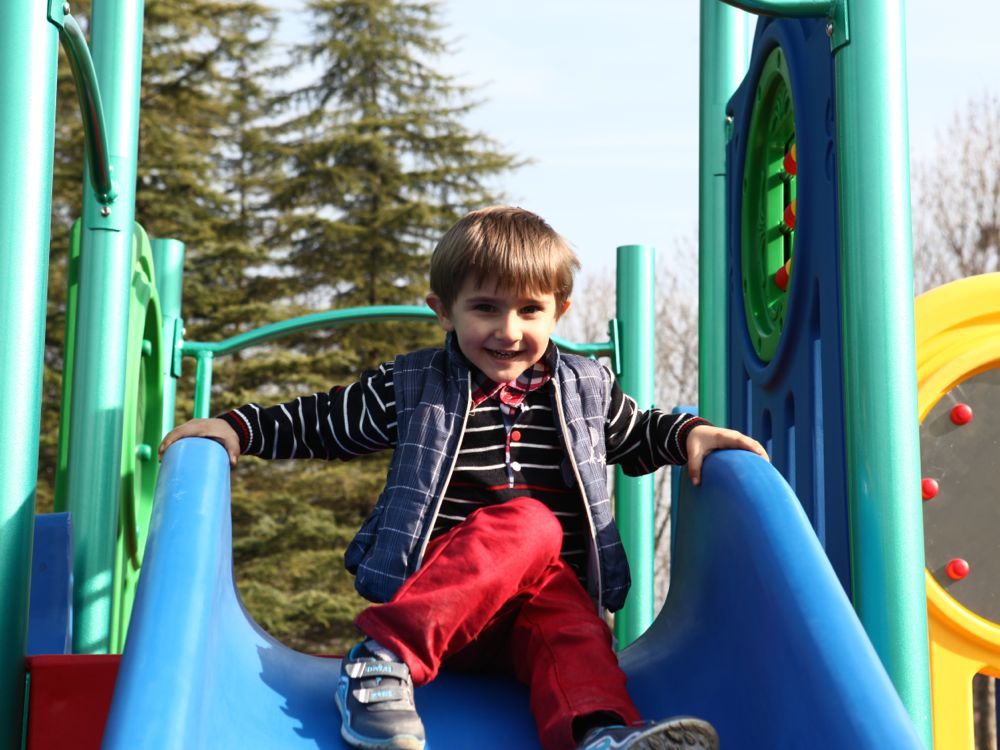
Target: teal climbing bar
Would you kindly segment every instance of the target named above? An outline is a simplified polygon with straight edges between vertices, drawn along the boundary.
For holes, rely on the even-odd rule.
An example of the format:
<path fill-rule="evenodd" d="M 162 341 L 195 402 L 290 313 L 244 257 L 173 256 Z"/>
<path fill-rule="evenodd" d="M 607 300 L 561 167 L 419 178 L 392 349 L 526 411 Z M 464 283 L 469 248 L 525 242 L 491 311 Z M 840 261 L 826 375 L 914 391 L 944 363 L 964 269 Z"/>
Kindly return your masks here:
<path fill-rule="evenodd" d="M 713 423 L 723 425 L 727 423 L 728 404 L 726 378 L 728 362 L 725 332 L 727 328 L 726 257 L 725 151 L 728 138 L 725 106 L 746 72 L 750 51 L 750 17 L 715 0 L 701 0 L 699 185 L 699 413 Z"/>
<path fill-rule="evenodd" d="M 98 196 L 90 180 L 84 183 L 83 227 L 76 325 L 77 335 L 73 376 L 67 485 L 67 505 L 74 518 L 74 651 L 78 653 L 107 653 L 110 643 L 113 574 L 120 484 L 126 361 L 133 254 L 134 194 L 136 171 L 143 12 L 142 0 L 94 0 L 91 22 L 93 61 L 105 113 L 110 171 L 118 197 L 110 203 Z"/>
<path fill-rule="evenodd" d="M 40 418 L 54 142 L 55 85 L 59 17 L 48 19 L 44 2 L 7 2 L 0 4 L 0 89 L 3 93 L 4 114 L 0 119 L 0 172 L 4 180 L 4 197 L 0 205 L 0 401 L 4 404 L 6 429 L 0 431 L 0 590 L 0 748 L 20 747 L 25 678 L 24 668 Z"/>
<path fill-rule="evenodd" d="M 183 322 L 181 316 L 181 308 L 183 281 L 183 265 L 185 249 L 184 243 L 174 239 L 158 239 L 151 242 L 154 261 L 155 282 L 161 306 L 162 324 L 162 340 L 167 350 L 161 365 L 164 369 L 164 395 L 162 409 L 162 422 L 164 433 L 173 428 L 176 397 L 176 379 L 180 374 L 180 354 L 178 350 L 182 343 L 183 331 Z"/>
<path fill-rule="evenodd" d="M 904 19 L 904 0 L 862 1 L 846 4 L 850 28 L 833 28 L 833 39 L 850 38 L 836 53 L 838 161 L 842 248 L 842 290 L 846 448 L 854 598 L 856 610 L 927 747 L 931 747 L 929 667 L 921 501 L 913 312 L 912 260 Z"/>
<path fill-rule="evenodd" d="M 622 389 L 634 398 L 640 409 L 649 409 L 654 403 L 655 344 L 654 251 L 651 246 L 628 245 L 617 248 L 617 292 L 616 313 L 621 357 L 619 379 Z M 615 468 L 615 502 L 616 518 L 631 567 L 632 586 L 624 607 L 615 617 L 615 634 L 622 648 L 640 636 L 654 619 L 654 568 L 655 512 L 653 498 L 654 476 L 626 477 L 620 467 Z"/>

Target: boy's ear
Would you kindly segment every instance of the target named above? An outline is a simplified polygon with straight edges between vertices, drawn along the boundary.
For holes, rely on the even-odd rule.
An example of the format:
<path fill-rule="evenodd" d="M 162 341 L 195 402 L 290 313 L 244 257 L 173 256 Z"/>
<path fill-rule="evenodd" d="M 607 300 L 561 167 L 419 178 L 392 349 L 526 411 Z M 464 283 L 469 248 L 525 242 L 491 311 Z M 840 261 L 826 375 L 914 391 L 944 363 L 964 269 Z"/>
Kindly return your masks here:
<path fill-rule="evenodd" d="M 571 299 L 566 299 L 563 303 L 560 310 L 557 315 L 557 319 L 566 313 L 569 309 L 571 305 Z"/>
<path fill-rule="evenodd" d="M 454 326 L 449 317 L 442 301 L 435 293 L 429 293 L 426 298 L 427 305 L 435 312 L 439 323 L 444 330 L 449 332 L 454 330 Z"/>

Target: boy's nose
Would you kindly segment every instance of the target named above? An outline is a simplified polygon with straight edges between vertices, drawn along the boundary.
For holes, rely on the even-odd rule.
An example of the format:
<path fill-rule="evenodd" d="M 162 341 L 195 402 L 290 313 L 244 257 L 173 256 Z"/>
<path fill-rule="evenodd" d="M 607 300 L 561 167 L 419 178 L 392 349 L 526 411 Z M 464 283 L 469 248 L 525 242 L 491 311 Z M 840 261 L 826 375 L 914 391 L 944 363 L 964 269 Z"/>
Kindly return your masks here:
<path fill-rule="evenodd" d="M 521 335 L 521 328 L 516 316 L 510 316 L 503 319 L 496 333 L 497 338 L 506 342 L 515 342 L 519 340 Z"/>

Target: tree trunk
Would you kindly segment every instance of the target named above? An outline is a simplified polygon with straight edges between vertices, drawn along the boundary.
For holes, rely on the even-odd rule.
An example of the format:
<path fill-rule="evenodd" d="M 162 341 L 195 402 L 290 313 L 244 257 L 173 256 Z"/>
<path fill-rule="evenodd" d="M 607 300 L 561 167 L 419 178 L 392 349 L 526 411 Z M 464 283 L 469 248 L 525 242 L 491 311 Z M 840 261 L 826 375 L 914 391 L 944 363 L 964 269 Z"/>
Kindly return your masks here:
<path fill-rule="evenodd" d="M 997 750 L 995 699 L 995 680 L 991 677 L 979 673 L 973 680 L 974 729 L 975 743 L 977 750 Z"/>

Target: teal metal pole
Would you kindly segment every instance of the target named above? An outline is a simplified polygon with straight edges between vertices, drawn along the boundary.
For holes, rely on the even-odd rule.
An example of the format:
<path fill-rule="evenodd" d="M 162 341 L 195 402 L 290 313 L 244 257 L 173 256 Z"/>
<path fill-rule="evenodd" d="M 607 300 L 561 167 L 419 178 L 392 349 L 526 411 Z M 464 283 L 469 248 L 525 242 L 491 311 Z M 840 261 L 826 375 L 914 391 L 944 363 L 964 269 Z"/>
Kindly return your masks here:
<path fill-rule="evenodd" d="M 197 353 L 196 360 L 196 375 L 195 392 L 193 409 L 195 418 L 206 418 L 210 416 L 210 404 L 213 362 L 213 352 L 208 350 L 202 350 Z"/>
<path fill-rule="evenodd" d="M 641 245 L 628 245 L 617 247 L 616 314 L 620 338 L 621 371 L 618 375 L 622 389 L 634 399 L 640 409 L 652 408 L 654 400 L 655 347 L 654 248 Z M 615 617 L 615 632 L 620 647 L 626 646 L 640 636 L 652 622 L 654 614 L 654 487 L 653 476 L 626 477 L 620 467 L 616 467 L 615 501 L 616 517 L 631 568 L 632 586 L 624 607 Z"/>
<path fill-rule="evenodd" d="M 158 239 L 151 242 L 154 261 L 155 282 L 159 296 L 163 328 L 162 339 L 166 351 L 162 360 L 164 383 L 162 422 L 164 434 L 174 426 L 176 395 L 176 381 L 180 374 L 179 369 L 173 365 L 180 362 L 180 351 L 174 351 L 181 346 L 183 338 L 183 322 L 181 316 L 181 307 L 183 280 L 183 266 L 185 247 L 183 243 L 174 239 Z"/>
<path fill-rule="evenodd" d="M 112 586 L 120 481 L 126 361 L 133 254 L 134 192 L 136 173 L 143 9 L 143 0 L 94 0 L 92 12 L 92 44 L 94 66 L 105 110 L 110 167 L 118 197 L 111 204 L 102 204 L 88 179 L 84 184 L 83 233 L 80 266 L 76 353 L 73 378 L 66 502 L 74 517 L 74 651 L 78 653 L 105 653 L 109 650 L 112 603 Z"/>
<path fill-rule="evenodd" d="M 849 28 L 834 28 L 833 40 L 850 39 L 836 51 L 838 168 L 842 251 L 845 417 L 854 601 L 857 612 L 927 747 L 932 747 L 926 593 L 925 589 L 914 336 L 904 0 L 859 1 L 846 6 Z"/>
<path fill-rule="evenodd" d="M 729 136 L 725 110 L 729 99 L 746 73 L 752 38 L 750 17 L 715 0 L 701 0 L 699 184 L 699 414 L 714 423 L 722 426 L 728 423 L 728 404 L 727 387 L 728 357 L 725 334 L 728 324 L 725 174 L 725 151 Z"/>
<path fill-rule="evenodd" d="M 24 673 L 38 449 L 50 227 L 58 31 L 46 16 L 46 3 L 7 2 L 0 5 L 0 90 L 3 94 L 0 122 L 0 172 L 4 180 L 4 196 L 0 204 L 0 402 L 4 405 L 6 429 L 0 430 L 0 669 L 0 748 L 20 747 L 25 683 Z"/>

